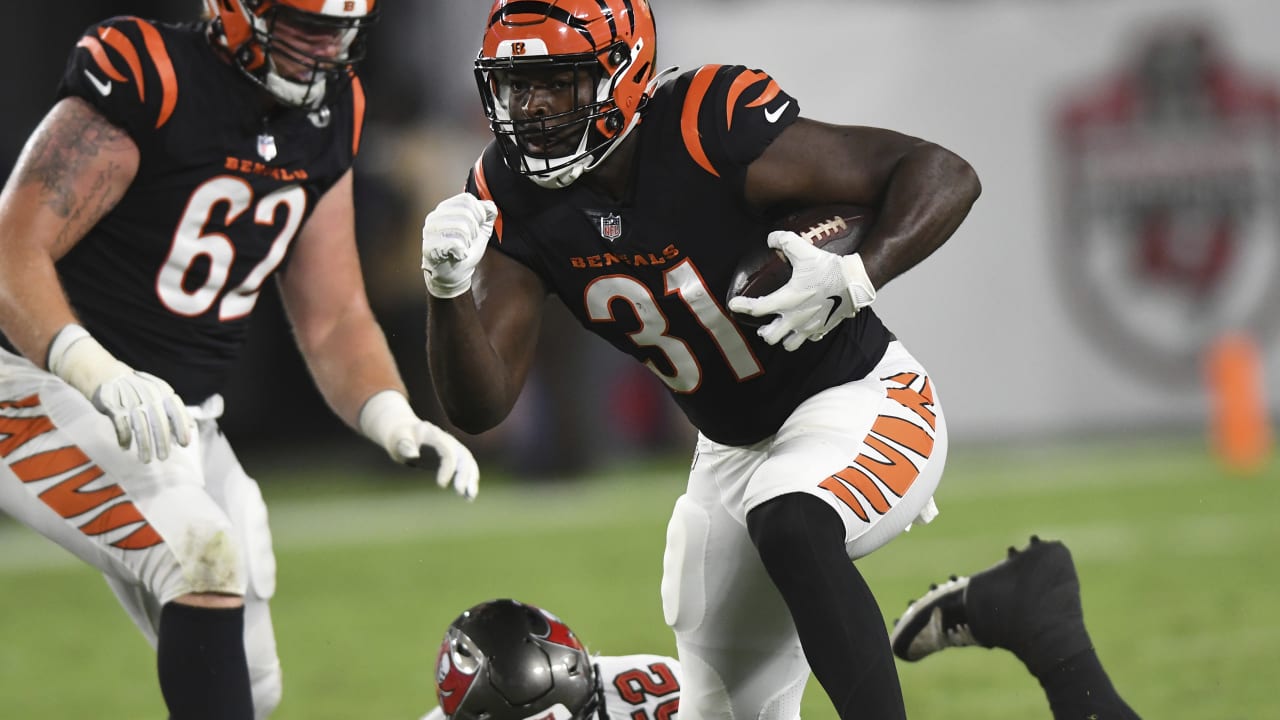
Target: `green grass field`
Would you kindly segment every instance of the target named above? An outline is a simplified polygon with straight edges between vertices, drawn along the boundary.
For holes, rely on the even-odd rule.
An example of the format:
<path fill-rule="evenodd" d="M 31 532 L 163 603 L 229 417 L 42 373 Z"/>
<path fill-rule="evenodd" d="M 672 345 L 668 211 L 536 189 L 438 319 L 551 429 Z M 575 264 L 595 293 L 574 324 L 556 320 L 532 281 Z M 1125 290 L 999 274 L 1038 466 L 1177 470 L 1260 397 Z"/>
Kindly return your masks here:
<path fill-rule="evenodd" d="M 589 480 L 525 486 L 500 477 L 487 478 L 478 501 L 468 505 L 404 470 L 334 464 L 306 473 L 259 467 L 271 510 L 280 569 L 274 612 L 287 686 L 279 720 L 412 720 L 432 705 L 432 662 L 443 629 L 459 610 L 491 596 L 515 596 L 557 611 L 598 653 L 674 652 L 657 595 L 666 517 L 684 482 L 684 458 L 598 474 Z M 1280 522 L 1280 464 L 1253 478 L 1232 477 L 1221 472 L 1194 443 L 1145 441 L 1130 447 L 1096 445 L 1050 450 L 955 450 L 938 498 L 942 514 L 932 525 L 916 529 L 860 563 L 889 620 L 932 581 L 985 567 L 1034 532 L 1068 542 L 1082 576 L 1086 616 L 1104 664 L 1135 709 L 1148 719 L 1250 720 L 1280 717 L 1280 700 L 1272 684 L 1280 668 Z M 13 523 L 0 520 L 0 717 L 13 720 L 74 718 L 159 719 L 165 715 L 154 678 L 153 657 L 96 573 Z M 1036 681 L 1003 652 L 967 648 L 899 667 L 912 718 L 1010 720 L 1050 717 Z M 803 711 L 808 720 L 835 717 L 816 683 L 811 683 Z M 366 476 L 365 482 L 342 483 L 350 473 Z"/>

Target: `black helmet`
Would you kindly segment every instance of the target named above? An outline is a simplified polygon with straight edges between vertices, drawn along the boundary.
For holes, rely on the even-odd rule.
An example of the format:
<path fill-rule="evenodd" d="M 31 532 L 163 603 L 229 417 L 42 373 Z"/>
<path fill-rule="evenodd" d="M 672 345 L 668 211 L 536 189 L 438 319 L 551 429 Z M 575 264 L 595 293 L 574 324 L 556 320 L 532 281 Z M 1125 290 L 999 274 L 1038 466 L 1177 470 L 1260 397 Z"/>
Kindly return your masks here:
<path fill-rule="evenodd" d="M 508 599 L 484 602 L 467 610 L 452 622 L 442 642 L 436 665 L 436 692 L 440 708 L 452 720 L 527 720 L 541 713 L 548 720 L 591 720 L 596 715 L 605 720 L 600 684 L 591 657 L 573 632 L 555 616 L 539 608 Z"/>

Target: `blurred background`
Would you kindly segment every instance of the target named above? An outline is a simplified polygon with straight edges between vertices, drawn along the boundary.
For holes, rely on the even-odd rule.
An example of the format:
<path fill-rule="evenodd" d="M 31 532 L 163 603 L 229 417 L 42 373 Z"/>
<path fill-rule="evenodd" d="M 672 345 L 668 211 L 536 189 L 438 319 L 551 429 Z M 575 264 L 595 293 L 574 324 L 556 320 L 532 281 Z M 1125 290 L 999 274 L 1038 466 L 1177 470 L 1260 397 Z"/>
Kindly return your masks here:
<path fill-rule="evenodd" d="M 1209 661 L 1241 672 L 1280 667 L 1280 623 L 1250 597 L 1280 593 L 1279 534 L 1268 519 L 1278 504 L 1274 429 L 1280 410 L 1280 7 L 1274 0 L 792 0 L 788 3 L 654 0 L 661 65 L 742 64 L 766 70 L 817 120 L 889 127 L 943 144 L 974 164 L 985 193 L 955 237 L 926 262 L 883 290 L 875 309 L 932 373 L 949 417 L 953 458 L 941 491 L 941 526 L 899 541 L 918 550 L 910 572 L 872 558 L 887 609 L 940 574 L 976 570 L 1030 531 L 1055 530 L 1073 542 L 1107 629 L 1130 639 L 1106 649 L 1131 663 L 1120 671 L 1159 717 L 1275 717 L 1277 701 L 1246 677 L 1194 675 Z M 376 578 L 413 600 L 386 615 L 420 612 L 432 629 L 487 593 L 536 593 L 590 638 L 612 638 L 614 651 L 670 651 L 657 600 L 663 522 L 681 484 L 692 432 L 649 372 L 590 336 L 552 302 L 537 365 L 515 414 L 496 430 L 467 440 L 481 458 L 487 495 L 463 512 L 425 510 L 408 518 L 373 499 L 404 480 L 375 448 L 342 427 L 324 408 L 294 349 L 273 293 L 262 293 L 249 348 L 228 391 L 224 425 L 249 469 L 280 502 L 276 538 L 283 565 L 331 576 L 343 560 L 307 539 L 314 519 L 289 500 L 320 494 L 319 507 L 364 508 L 386 527 L 370 542 L 382 554 L 394 539 L 430 581 L 431 599 L 402 574 Z M 361 249 L 371 296 L 419 410 L 442 423 L 426 371 L 418 231 L 425 212 L 459 189 L 488 136 L 470 70 L 489 0 L 386 2 L 363 73 L 370 103 L 356 185 Z M 178 21 L 198 16 L 199 0 L 61 0 L 7 6 L 0 33 L 7 88 L 0 110 L 0 168 L 6 176 L 26 137 L 49 106 L 66 57 L 85 26 L 116 13 Z M 44 555 L 0 532 L 0 554 L 36 553 L 0 569 L 0 616 L 18 615 Z M 505 587 L 448 564 L 432 565 L 439 553 L 476 557 L 511 574 Z M 635 522 L 635 551 L 586 556 L 584 546 Z M 1046 716 L 1015 668 L 1003 668 L 1020 697 L 1001 718 Z M 372 661 L 429 662 L 435 629 L 417 647 L 381 648 Z M 587 569 L 640 557 L 638 576 L 582 578 Z M 293 595 L 295 617 L 347 617 L 350 607 L 315 608 Z M 282 648 L 310 639 L 315 627 L 281 619 Z M 911 701 L 928 717 L 968 717 L 960 705 Z M 549 564 L 535 547 L 556 547 L 565 576 L 531 573 Z M 370 683 L 420 683 L 430 668 L 414 666 L 414 676 L 361 677 Z M 5 671 L 31 658 L 0 653 L 0 699 L 6 694 Z M 336 682 L 333 668 L 310 676 L 317 695 Z M 960 666 L 943 666 L 960 689 L 975 685 Z M 356 631 L 345 653 L 390 629 Z M 622 614 L 647 629 L 616 635 Z M 1206 562 L 1187 577 L 1178 553 Z M 316 706 L 305 717 L 351 717 Z M 654 489 L 656 501 L 629 490 L 637 482 Z M 1229 713 L 1207 698 L 1235 697 Z"/>
<path fill-rule="evenodd" d="M 957 442 L 1049 440 L 1123 432 L 1200 432 L 1219 410 L 1211 370 L 1223 358 L 1234 374 L 1252 362 L 1258 382 L 1255 415 L 1280 413 L 1280 312 L 1280 47 L 1271 38 L 1280 10 L 1264 0 L 1075 2 L 801 2 L 784 23 L 768 4 L 702 1 L 658 4 L 659 62 L 690 68 L 706 62 L 742 63 L 770 71 L 816 120 L 886 126 L 941 143 L 973 162 L 983 180 L 985 193 L 962 228 L 934 257 L 884 291 L 875 308 L 937 378 Z M 419 409 L 440 421 L 425 366 L 423 289 L 417 268 L 420 221 L 438 200 L 457 191 L 488 138 L 470 68 L 482 22 L 489 2 L 388 2 L 364 69 L 369 102 L 364 145 L 358 163 L 358 220 L 369 289 Z M 649 373 L 580 330 L 553 302 L 541 356 L 519 408 L 502 427 L 472 441 L 486 460 L 529 477 L 566 475 L 657 450 L 686 448 L 691 432 Z M 295 351 L 273 294 L 264 292 L 249 352 L 228 392 L 227 430 L 245 455 L 299 446 L 371 454 L 325 410 Z M 15 6 L 2 46 L 12 88 L 0 117 L 0 168 L 6 172 L 51 100 L 66 55 L 86 25 L 117 12 L 170 20 L 195 19 L 203 6 L 198 0 L 60 0 L 57 13 L 30 2 Z"/>

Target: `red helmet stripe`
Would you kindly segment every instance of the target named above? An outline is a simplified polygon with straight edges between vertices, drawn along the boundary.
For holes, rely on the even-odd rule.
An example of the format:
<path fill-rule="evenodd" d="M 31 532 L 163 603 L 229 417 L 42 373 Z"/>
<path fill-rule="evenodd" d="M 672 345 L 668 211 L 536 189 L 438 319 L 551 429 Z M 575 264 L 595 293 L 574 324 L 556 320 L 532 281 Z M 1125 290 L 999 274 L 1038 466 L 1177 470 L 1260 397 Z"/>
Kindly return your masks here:
<path fill-rule="evenodd" d="M 696 163 L 714 176 L 719 177 L 718 171 L 714 168 L 706 154 L 701 142 L 701 136 L 698 129 L 698 123 L 702 103 L 715 75 L 722 66 L 718 65 L 705 65 L 697 70 L 691 82 L 682 110 L 681 130 L 687 151 Z"/>

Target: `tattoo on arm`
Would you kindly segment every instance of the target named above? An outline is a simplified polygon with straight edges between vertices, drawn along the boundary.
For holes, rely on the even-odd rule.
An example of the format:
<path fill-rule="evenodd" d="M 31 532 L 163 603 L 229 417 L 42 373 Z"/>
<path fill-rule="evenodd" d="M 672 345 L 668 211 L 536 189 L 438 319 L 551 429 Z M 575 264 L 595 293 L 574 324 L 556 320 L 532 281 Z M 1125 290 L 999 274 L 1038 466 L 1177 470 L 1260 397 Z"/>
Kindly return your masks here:
<path fill-rule="evenodd" d="M 109 122 L 86 103 L 77 100 L 64 103 L 34 134 L 24 158 L 15 172 L 17 185 L 39 185 L 41 203 L 65 221 L 57 244 L 71 238 L 77 238 L 114 206 L 123 194 L 136 168 L 127 167 L 111 155 L 128 152 L 134 144 L 125 131 Z"/>

